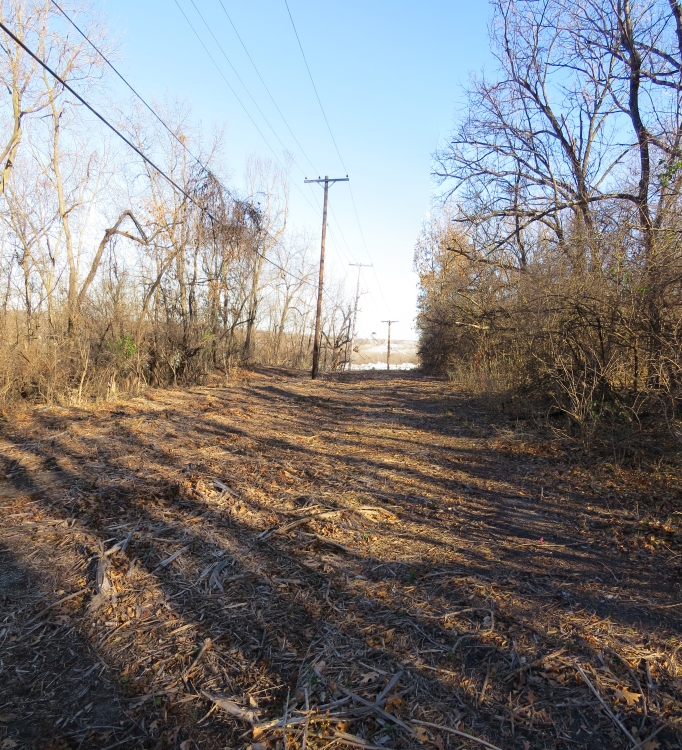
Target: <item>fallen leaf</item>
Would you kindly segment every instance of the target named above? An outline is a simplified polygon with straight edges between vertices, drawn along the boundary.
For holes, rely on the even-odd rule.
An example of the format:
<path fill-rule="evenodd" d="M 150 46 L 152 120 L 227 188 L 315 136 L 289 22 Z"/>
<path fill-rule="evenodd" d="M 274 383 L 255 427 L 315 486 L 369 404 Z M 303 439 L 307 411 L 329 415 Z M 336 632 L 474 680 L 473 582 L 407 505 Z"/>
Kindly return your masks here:
<path fill-rule="evenodd" d="M 378 677 L 378 672 L 367 672 L 362 675 L 360 682 L 361 685 L 365 685 L 377 679 Z"/>
<path fill-rule="evenodd" d="M 534 694 L 532 690 L 529 690 L 526 696 L 526 700 L 527 700 L 529 704 L 533 704 L 536 700 L 536 696 Z"/>
<path fill-rule="evenodd" d="M 657 739 L 654 738 L 645 742 L 642 746 L 643 750 L 657 750 L 660 748 L 660 744 Z"/>
<path fill-rule="evenodd" d="M 5 723 L 11 722 L 12 721 L 16 718 L 16 714 L 12 713 L 3 713 L 5 714 L 0 714 L 0 722 Z"/>
<path fill-rule="evenodd" d="M 10 738 L 6 738 L 0 746 L 0 750 L 10 750 L 14 748 L 18 747 L 18 743 Z"/>
<path fill-rule="evenodd" d="M 436 735 L 434 739 L 434 743 L 437 749 L 438 750 L 445 750 L 445 745 L 443 740 L 441 736 L 440 735 Z"/>
<path fill-rule="evenodd" d="M 386 709 L 390 708 L 392 706 L 398 706 L 403 702 L 402 698 L 398 695 L 395 695 L 390 698 L 389 699 L 386 704 Z"/>
<path fill-rule="evenodd" d="M 252 737 L 254 740 L 258 740 L 265 732 L 263 728 L 258 726 L 254 726 L 252 732 Z"/>
<path fill-rule="evenodd" d="M 622 689 L 617 689 L 615 692 L 617 700 L 624 700 L 628 706 L 632 706 L 639 702 L 640 697 L 641 699 L 641 694 L 628 691 L 630 690 L 626 687 Z"/>
<path fill-rule="evenodd" d="M 413 728 L 413 734 L 414 738 L 421 743 L 425 743 L 429 741 L 429 735 L 423 727 L 418 726 Z"/>

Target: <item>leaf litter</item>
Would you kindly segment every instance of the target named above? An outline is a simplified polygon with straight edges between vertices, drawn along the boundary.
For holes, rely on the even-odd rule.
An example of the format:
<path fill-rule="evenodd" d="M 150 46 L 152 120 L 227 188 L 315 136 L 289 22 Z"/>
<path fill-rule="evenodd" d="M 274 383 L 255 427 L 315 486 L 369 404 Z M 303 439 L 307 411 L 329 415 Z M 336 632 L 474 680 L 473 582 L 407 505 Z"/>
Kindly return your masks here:
<path fill-rule="evenodd" d="M 2 426 L 0 577 L 2 583 L 0 747 L 81 748 L 357 748 L 658 748 L 682 746 L 682 689 L 680 673 L 680 482 L 675 473 L 631 471 L 581 461 L 561 449 L 495 423 L 497 418 L 441 381 L 407 373 L 342 376 L 312 383 L 299 374 L 263 370 L 225 388 L 156 391 L 122 404 L 33 410 Z"/>

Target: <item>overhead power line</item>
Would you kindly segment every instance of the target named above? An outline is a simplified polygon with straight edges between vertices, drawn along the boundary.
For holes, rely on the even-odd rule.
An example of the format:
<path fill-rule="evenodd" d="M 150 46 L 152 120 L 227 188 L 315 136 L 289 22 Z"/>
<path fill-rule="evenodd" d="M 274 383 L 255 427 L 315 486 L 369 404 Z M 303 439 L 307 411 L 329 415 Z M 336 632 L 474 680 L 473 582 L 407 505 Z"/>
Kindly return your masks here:
<path fill-rule="evenodd" d="M 88 36 L 61 7 L 55 0 L 50 1 L 64 17 L 96 52 L 113 72 L 138 99 L 166 130 L 199 165 L 205 168 L 200 159 L 195 155 L 191 151 L 186 144 L 155 110 L 129 82 L 118 70 L 105 54 L 102 52 Z"/>
<path fill-rule="evenodd" d="M 319 203 L 317 209 L 313 205 L 286 168 L 241 99 L 238 95 L 211 53 L 198 32 L 184 11 L 178 0 L 174 1 L 185 20 L 203 48 L 216 69 L 231 91 L 282 169 L 287 175 L 296 189 L 314 211 L 320 211 Z M 210 27 L 197 7 L 194 0 L 190 0 L 198 14 L 237 77 L 270 129 L 285 150 L 287 149 L 267 119 L 237 72 Z M 304 170 L 293 160 L 297 168 L 305 175 Z"/>
<path fill-rule="evenodd" d="M 221 6 L 254 69 L 282 120 L 305 158 L 312 168 L 314 173 L 318 173 L 318 171 L 301 145 L 277 103 L 264 80 L 235 25 L 222 0 L 218 0 Z"/>
<path fill-rule="evenodd" d="M 210 26 L 207 22 L 194 0 L 189 0 L 217 46 L 230 67 L 256 108 L 267 125 L 284 150 L 288 151 L 286 145 L 284 144 L 244 82 Z M 305 174 L 303 170 L 292 157 L 292 160 L 298 169 Z M 182 10 L 177 0 L 176 3 L 185 17 L 189 24 L 189 20 Z M 198 35 L 192 26 L 193 31 Z M 230 87 L 235 94 L 234 89 Z"/>
<path fill-rule="evenodd" d="M 303 59 L 318 103 L 336 151 L 344 170 L 348 173 L 347 169 L 339 149 L 327 115 L 325 111 L 320 97 L 297 30 L 289 5 L 288 0 L 284 0 L 285 4 L 298 44 Z M 365 251 L 370 261 L 372 261 L 362 228 L 352 188 L 349 184 L 352 205 Z M 382 299 L 388 311 L 388 304 L 382 290 L 378 275 L 374 266 L 371 262 L 373 270 Z"/>
<path fill-rule="evenodd" d="M 158 113 L 144 98 L 132 85 L 110 60 L 102 51 L 89 37 L 75 22 L 62 8 L 55 0 L 50 0 L 53 4 L 64 17 L 76 30 L 83 38 L 101 58 L 114 73 L 124 84 L 137 98 L 154 117 L 174 139 L 188 154 L 201 168 L 207 170 L 207 167 L 203 163 L 200 158 L 193 154 L 187 145 L 186 140 L 182 139 L 178 135 L 165 121 Z M 316 196 L 314 196 L 315 201 L 318 203 L 317 210 L 322 211 L 321 206 L 320 206 Z M 305 199 L 314 211 L 315 207 L 311 204 L 309 200 Z M 300 149 L 300 145 L 292 132 L 292 135 L 296 141 Z M 305 175 L 305 172 L 296 164 L 300 171 Z M 263 137 L 266 143 L 272 152 L 271 148 L 267 142 L 267 140 Z M 306 158 L 310 163 L 310 161 L 304 151 L 303 153 Z M 273 102 L 277 107 L 276 103 L 273 98 Z M 285 120 L 285 124 L 289 127 L 287 123 Z M 278 137 L 278 139 L 281 144 L 281 140 Z M 284 168 L 278 160 L 278 161 L 284 170 Z M 248 55 L 248 50 L 245 49 Z M 273 131 L 274 133 L 274 129 L 270 126 Z M 227 16 L 227 12 L 225 10 L 226 14 Z M 291 129 L 289 128 L 289 129 L 291 133 Z M 230 21 L 232 24 L 231 18 Z M 257 68 L 256 71 L 258 73 Z M 221 1 L 222 6 L 222 0 Z M 229 20 L 229 14 L 228 17 Z M 235 31 L 236 33 L 236 27 Z M 233 27 L 234 29 L 234 24 Z M 241 42 L 241 37 L 240 40 Z M 253 65 L 253 60 L 252 63 Z M 260 78 L 260 73 L 259 76 Z M 267 86 L 266 89 L 267 91 Z M 279 112 L 279 107 L 278 110 Z M 256 127 L 258 130 L 257 126 Z M 262 137 L 262 132 L 261 135 Z M 311 165 L 312 167 L 312 162 Z M 271 96 L 272 99 L 272 95 Z"/>
<path fill-rule="evenodd" d="M 344 163 L 329 122 L 323 106 L 316 86 L 304 51 L 301 43 L 300 38 L 289 7 L 288 0 L 285 0 L 286 7 L 305 65 L 319 105 L 323 115 L 326 124 L 338 155 L 345 172 L 348 172 Z"/>
<path fill-rule="evenodd" d="M 35 53 L 0 20 L 0 29 L 19 46 L 36 62 L 67 90 L 100 121 L 116 135 L 146 163 L 159 174 L 173 187 L 217 224 L 224 226 L 223 222 L 216 218 L 206 207 L 201 205 L 197 200 L 151 160 L 114 125 L 90 104 L 65 80 L 57 73 L 41 58 Z M 263 252 L 256 250 L 255 252 L 266 261 L 279 270 L 300 283 L 305 283 L 315 288 L 313 283 L 292 273 L 271 259 Z"/>

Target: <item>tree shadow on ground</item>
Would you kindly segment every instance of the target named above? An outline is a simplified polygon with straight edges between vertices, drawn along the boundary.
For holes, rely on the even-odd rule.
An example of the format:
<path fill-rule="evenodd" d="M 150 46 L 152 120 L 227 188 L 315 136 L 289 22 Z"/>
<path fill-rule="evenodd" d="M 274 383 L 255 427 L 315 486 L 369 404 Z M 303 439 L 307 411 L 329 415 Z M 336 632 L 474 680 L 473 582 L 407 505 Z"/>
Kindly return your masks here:
<path fill-rule="evenodd" d="M 623 638 L 659 649 L 675 632 L 676 616 L 622 600 L 635 591 L 622 586 L 611 600 L 600 546 L 562 529 L 561 542 L 548 541 L 558 513 L 569 516 L 576 506 L 567 501 L 559 510 L 550 497 L 530 499 L 486 487 L 459 495 L 453 471 L 465 474 L 470 482 L 490 479 L 477 460 L 476 447 L 457 448 L 458 463 L 452 464 L 453 446 L 424 439 L 430 453 L 421 464 L 405 465 L 397 462 L 387 383 L 413 393 L 417 414 L 400 427 L 413 430 L 425 414 L 438 413 L 417 379 L 361 378 L 337 383 L 256 385 L 224 391 L 164 392 L 104 414 L 80 413 L 82 430 L 67 409 L 60 417 L 35 414 L 28 431 L 4 434 L 5 474 L 11 488 L 4 505 L 28 513 L 23 522 L 7 523 L 3 533 L 15 564 L 36 579 L 51 570 L 58 590 L 40 586 L 44 603 L 79 589 L 82 576 L 91 587 L 64 607 L 78 649 L 62 637 L 52 609 L 39 620 L 60 664 L 72 647 L 84 675 L 92 662 L 105 665 L 116 699 L 124 702 L 131 747 L 172 747 L 191 738 L 202 748 L 248 745 L 248 723 L 211 708 L 206 691 L 226 695 L 269 716 L 280 716 L 288 694 L 301 705 L 306 693 L 315 706 L 344 699 L 344 689 L 374 697 L 393 674 L 403 673 L 393 711 L 405 721 L 422 718 L 484 736 L 504 747 L 626 747 L 566 658 L 598 670 L 616 711 L 641 726 L 642 737 L 661 726 L 665 703 L 650 692 L 635 705 L 619 705 L 614 691 L 640 676 L 644 685 L 648 667 L 625 668 L 607 649 L 624 646 Z M 376 715 L 350 723 L 356 737 L 388 747 L 421 747 L 421 741 Z M 82 735 L 58 734 L 57 711 L 45 701 L 29 741 L 42 748 L 56 738 L 75 748 Z M 361 398 L 342 392 L 335 414 L 336 424 L 356 428 L 358 419 L 376 431 L 343 444 L 329 419 L 328 399 L 342 385 L 361 391 Z M 320 508 L 345 510 L 338 520 L 301 526 L 285 534 L 258 539 L 262 532 Z M 94 577 L 103 559 L 117 599 L 97 593 Z M 346 509 L 370 501 L 394 514 L 364 518 Z M 78 701 L 59 707 L 69 722 L 83 721 Z M 16 621 L 13 637 L 30 639 L 25 621 Z M 442 730 L 431 735 L 448 744 L 453 738 Z M 12 613 L 27 604 L 21 597 L 11 601 Z M 432 471 L 433 451 L 441 451 L 437 472 Z M 662 681 L 664 651 L 654 667 Z M 658 739 L 680 740 L 669 728 Z M 423 439 L 414 433 L 404 437 L 414 445 Z M 125 549 L 104 554 L 130 537 Z M 533 660 L 558 654 L 532 668 Z M 453 439 L 473 440 L 466 431 Z M 213 478 L 228 484 L 215 489 Z M 353 454 L 366 442 L 363 456 Z"/>

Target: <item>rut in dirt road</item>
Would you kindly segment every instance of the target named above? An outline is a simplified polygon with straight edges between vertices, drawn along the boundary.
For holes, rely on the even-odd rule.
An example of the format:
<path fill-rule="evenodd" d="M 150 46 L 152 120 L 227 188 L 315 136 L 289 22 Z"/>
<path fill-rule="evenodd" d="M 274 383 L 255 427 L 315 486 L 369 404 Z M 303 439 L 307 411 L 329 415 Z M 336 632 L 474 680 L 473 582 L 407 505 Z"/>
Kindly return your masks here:
<path fill-rule="evenodd" d="M 129 401 L 89 408 L 41 408 L 24 413 L 2 427 L 0 567 L 2 685 L 0 689 L 0 748 L 199 748 L 351 747 L 682 748 L 682 698 L 680 642 L 680 486 L 674 474 L 619 470 L 537 439 L 443 382 L 414 373 L 373 373 L 311 382 L 301 374 L 263 370 L 220 388 L 156 391 Z"/>

